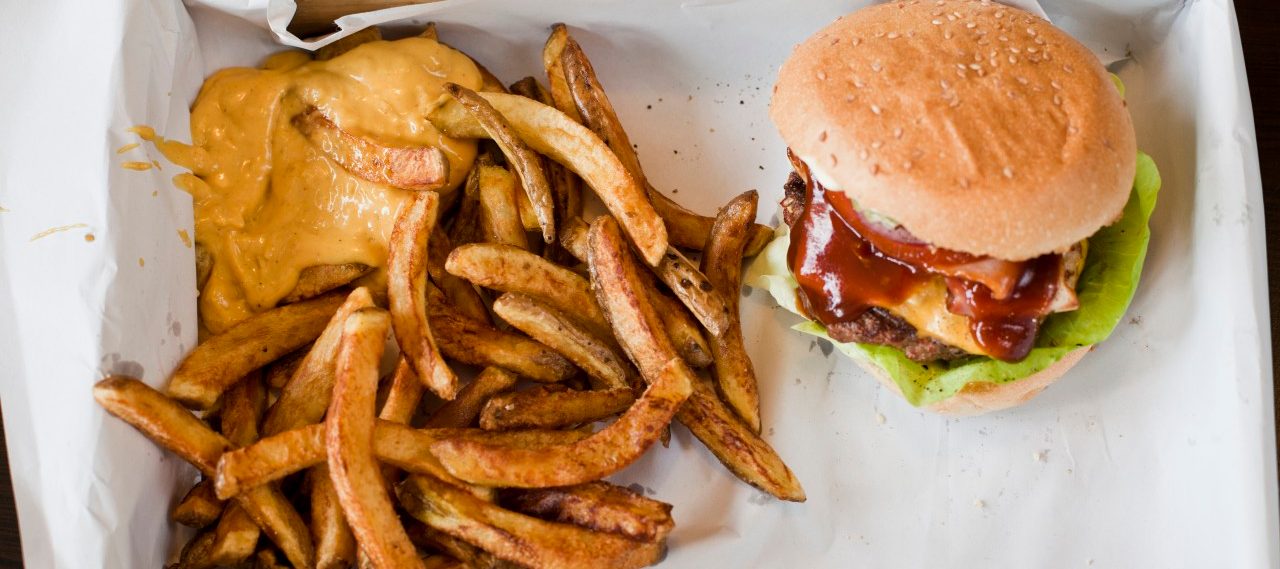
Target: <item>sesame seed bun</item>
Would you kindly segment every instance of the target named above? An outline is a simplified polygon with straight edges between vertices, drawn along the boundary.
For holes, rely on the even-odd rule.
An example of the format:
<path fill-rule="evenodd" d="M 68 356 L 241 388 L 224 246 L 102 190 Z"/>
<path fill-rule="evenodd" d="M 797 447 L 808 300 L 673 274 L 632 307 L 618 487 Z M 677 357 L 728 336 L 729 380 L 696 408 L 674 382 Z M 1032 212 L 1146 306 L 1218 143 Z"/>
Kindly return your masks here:
<path fill-rule="evenodd" d="M 973 416 L 1006 409 L 1025 403 L 1040 393 L 1078 363 L 1092 348 L 1082 347 L 1067 353 L 1061 359 L 1042 370 L 1024 378 L 1000 384 L 988 381 L 971 381 L 952 397 L 922 408 L 946 416 Z M 901 390 L 882 368 L 870 362 L 854 358 L 861 367 L 897 394 L 902 395 Z"/>
<path fill-rule="evenodd" d="M 1088 49 L 1038 16 L 996 3 L 977 0 L 897 1 L 866 8 L 841 18 L 799 45 L 781 69 L 769 112 L 786 143 L 826 188 L 844 190 L 860 207 L 893 219 L 920 239 L 943 248 L 1015 261 L 1064 250 L 1117 219 L 1130 193 L 1135 172 L 1136 140 L 1130 117 L 1106 70 Z"/>

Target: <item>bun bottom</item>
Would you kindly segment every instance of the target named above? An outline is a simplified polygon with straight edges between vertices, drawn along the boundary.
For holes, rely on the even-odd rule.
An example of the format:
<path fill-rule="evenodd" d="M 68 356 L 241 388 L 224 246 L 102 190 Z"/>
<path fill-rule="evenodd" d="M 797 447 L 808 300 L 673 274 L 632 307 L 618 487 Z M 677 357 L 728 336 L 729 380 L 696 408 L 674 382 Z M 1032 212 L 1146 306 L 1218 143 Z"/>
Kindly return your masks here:
<path fill-rule="evenodd" d="M 921 408 L 946 416 L 973 416 L 1010 408 L 1029 401 L 1073 367 L 1091 350 L 1091 345 L 1069 352 L 1056 362 L 1036 373 L 1019 380 L 1001 384 L 979 381 L 969 382 L 954 396 Z M 881 367 L 859 358 L 853 358 L 861 367 L 901 397 L 902 391 Z"/>

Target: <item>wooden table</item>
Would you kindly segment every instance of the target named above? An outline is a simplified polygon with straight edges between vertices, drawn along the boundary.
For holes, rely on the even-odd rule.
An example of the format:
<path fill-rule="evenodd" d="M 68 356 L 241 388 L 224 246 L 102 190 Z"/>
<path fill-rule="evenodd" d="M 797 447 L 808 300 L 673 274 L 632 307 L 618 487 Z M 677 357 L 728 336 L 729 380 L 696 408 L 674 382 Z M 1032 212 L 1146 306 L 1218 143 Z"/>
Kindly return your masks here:
<path fill-rule="evenodd" d="M 1273 222 L 1266 225 L 1268 269 L 1272 306 L 1280 299 L 1280 220 L 1280 171 L 1280 3 L 1273 0 L 1237 0 L 1236 5 L 1244 49 L 1258 141 L 1265 205 L 1265 217 Z M 10 479 L 7 453 L 0 453 L 0 567 L 18 567 L 22 565 L 21 547 Z M 1280 318 L 1272 314 L 1272 354 L 1280 353 Z M 5 442 L 0 437 L 0 450 Z M 0 420 L 0 435 L 4 428 Z"/>

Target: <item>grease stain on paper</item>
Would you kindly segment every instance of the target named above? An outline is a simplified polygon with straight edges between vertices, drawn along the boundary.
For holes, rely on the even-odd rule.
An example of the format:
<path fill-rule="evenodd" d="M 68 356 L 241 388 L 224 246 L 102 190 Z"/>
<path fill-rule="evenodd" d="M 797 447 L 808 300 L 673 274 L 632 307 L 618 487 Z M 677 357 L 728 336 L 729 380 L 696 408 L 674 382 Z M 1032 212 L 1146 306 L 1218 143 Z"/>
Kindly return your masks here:
<path fill-rule="evenodd" d="M 41 231 L 33 235 L 28 242 L 32 242 L 54 234 L 80 228 L 86 228 L 89 226 L 84 223 L 77 223 L 67 225 L 54 227 Z"/>
<path fill-rule="evenodd" d="M 124 375 L 140 379 L 142 378 L 145 372 L 145 368 L 138 362 L 133 360 L 124 360 L 119 352 L 113 352 L 102 357 L 102 367 L 109 375 Z"/>

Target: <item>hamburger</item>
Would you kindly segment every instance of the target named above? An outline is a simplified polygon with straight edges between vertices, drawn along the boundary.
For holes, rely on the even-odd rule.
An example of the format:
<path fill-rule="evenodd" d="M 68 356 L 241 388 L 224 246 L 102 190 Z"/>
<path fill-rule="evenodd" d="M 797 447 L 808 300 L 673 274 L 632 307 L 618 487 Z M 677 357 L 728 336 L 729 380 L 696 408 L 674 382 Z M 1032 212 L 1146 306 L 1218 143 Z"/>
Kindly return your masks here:
<path fill-rule="evenodd" d="M 1135 289 L 1149 234 L 1146 224 L 1160 183 L 1150 159 L 1137 151 L 1134 129 L 1118 82 L 1087 48 L 1037 15 L 986 0 L 941 0 L 879 4 L 843 17 L 798 45 L 780 70 L 769 113 L 786 145 L 794 171 L 785 185 L 780 236 L 753 265 L 749 276 L 772 291 L 780 302 L 810 319 L 799 329 L 827 337 L 911 403 L 944 413 L 973 414 L 1024 403 L 1072 367 L 1120 321 Z"/>

